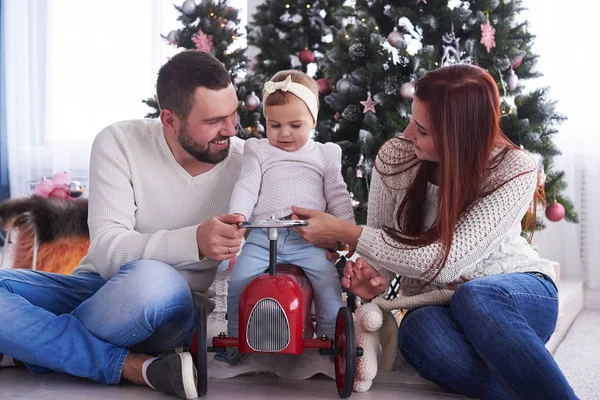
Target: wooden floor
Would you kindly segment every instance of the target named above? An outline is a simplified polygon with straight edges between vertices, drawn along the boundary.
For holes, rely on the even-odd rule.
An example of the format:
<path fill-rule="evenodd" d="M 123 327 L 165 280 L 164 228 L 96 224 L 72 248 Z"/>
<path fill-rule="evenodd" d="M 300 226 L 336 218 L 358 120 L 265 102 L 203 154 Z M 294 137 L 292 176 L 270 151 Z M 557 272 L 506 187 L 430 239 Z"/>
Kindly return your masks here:
<path fill-rule="evenodd" d="M 105 399 L 149 400 L 160 399 L 174 399 L 174 397 L 156 392 L 151 389 L 125 384 L 114 386 L 104 386 L 87 380 L 56 373 L 34 376 L 25 369 L 1 369 L 0 374 L 0 399 L 20 398 L 25 399 L 94 400 Z M 279 378 L 263 375 L 259 376 L 248 376 L 229 379 L 209 379 L 209 391 L 206 400 L 242 399 L 247 400 L 283 399 L 297 400 L 306 399 L 339 399 L 333 380 L 323 377 L 316 377 L 309 380 L 284 380 Z M 367 400 L 388 400 L 457 399 L 463 397 L 444 393 L 434 386 L 412 385 L 378 382 L 367 393 L 355 393 L 349 398 Z"/>

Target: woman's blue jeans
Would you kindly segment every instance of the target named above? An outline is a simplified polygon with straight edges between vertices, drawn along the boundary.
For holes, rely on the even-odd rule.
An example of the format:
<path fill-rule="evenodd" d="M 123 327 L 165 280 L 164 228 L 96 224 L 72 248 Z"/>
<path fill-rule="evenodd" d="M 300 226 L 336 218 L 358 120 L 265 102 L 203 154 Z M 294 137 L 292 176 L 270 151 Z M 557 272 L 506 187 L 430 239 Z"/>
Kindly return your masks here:
<path fill-rule="evenodd" d="M 105 384 L 117 384 L 120 380 L 124 361 L 130 351 L 137 353 L 157 354 L 186 345 L 190 342 L 195 326 L 195 307 L 188 284 L 172 266 L 157 261 L 144 260 L 127 263 L 108 282 L 95 273 L 79 273 L 72 276 L 27 270 L 0 269 L 0 352 L 24 362 L 33 373 L 59 371 L 82 377 L 86 377 Z"/>
<path fill-rule="evenodd" d="M 555 328 L 558 312 L 558 294 L 554 283 L 543 275 L 531 273 L 511 273 L 475 279 L 460 286 L 452 297 L 449 307 L 428 306 L 411 311 L 403 318 L 399 330 L 399 347 L 408 362 L 416 368 L 421 375 L 451 392 L 481 399 L 576 399 L 574 392 L 545 345 Z"/>

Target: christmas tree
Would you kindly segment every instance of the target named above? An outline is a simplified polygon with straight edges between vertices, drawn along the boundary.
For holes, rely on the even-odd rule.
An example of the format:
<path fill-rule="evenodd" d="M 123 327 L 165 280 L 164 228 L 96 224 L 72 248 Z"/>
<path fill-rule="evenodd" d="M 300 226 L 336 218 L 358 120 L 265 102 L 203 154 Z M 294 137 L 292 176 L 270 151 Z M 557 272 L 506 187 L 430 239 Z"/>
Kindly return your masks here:
<path fill-rule="evenodd" d="M 305 73 L 309 64 L 319 60 L 330 46 L 333 39 L 332 27 L 342 23 L 335 15 L 335 11 L 342 8 L 342 0 L 268 0 L 257 7 L 257 11 L 253 16 L 254 23 L 248 27 L 248 44 L 261 50 L 253 60 L 253 69 L 257 74 L 261 74 L 268 78 L 278 71 L 295 68 L 302 69 Z"/>
<path fill-rule="evenodd" d="M 235 48 L 234 42 L 241 36 L 239 10 L 229 5 L 227 1 L 204 1 L 198 4 L 193 0 L 185 0 L 181 6 L 174 6 L 179 13 L 177 20 L 181 22 L 183 27 L 177 30 L 173 30 L 163 37 L 169 44 L 184 49 L 196 49 L 210 53 L 222 62 L 229 73 L 234 83 L 239 100 L 246 98 L 246 101 L 240 101 L 238 111 L 241 126 L 246 127 L 237 134 L 244 138 L 255 136 L 260 129 L 258 122 L 261 117 L 259 107 L 260 101 L 257 97 L 249 99 L 245 93 L 254 91 L 263 84 L 244 77 L 247 66 L 247 59 L 244 48 Z M 154 109 L 145 116 L 149 118 L 157 118 L 159 114 L 157 99 L 153 97 L 142 101 Z"/>
<path fill-rule="evenodd" d="M 465 62 L 476 64 L 486 69 L 497 81 L 502 100 L 502 115 L 501 126 L 507 137 L 530 153 L 537 160 L 546 193 L 547 204 L 546 217 L 550 220 L 578 221 L 571 201 L 560 194 L 566 186 L 563 172 L 553 170 L 552 160 L 559 152 L 551 140 L 557 131 L 556 126 L 566 118 L 555 111 L 555 103 L 549 99 L 547 87 L 526 92 L 520 81 L 539 76 L 535 68 L 537 56 L 532 52 L 533 36 L 529 31 L 527 21 L 518 21 L 518 16 L 524 9 L 520 0 L 357 0 L 351 13 L 347 14 L 348 25 L 339 30 L 321 66 L 322 73 L 330 84 L 321 86 L 335 87 L 335 91 L 323 97 L 317 140 L 338 142 L 343 147 L 346 182 L 358 202 L 357 219 L 364 223 L 368 192 L 368 178 L 373 160 L 380 145 L 390 138 L 401 134 L 409 122 L 411 101 L 414 90 L 414 82 L 428 71 L 446 65 Z"/>

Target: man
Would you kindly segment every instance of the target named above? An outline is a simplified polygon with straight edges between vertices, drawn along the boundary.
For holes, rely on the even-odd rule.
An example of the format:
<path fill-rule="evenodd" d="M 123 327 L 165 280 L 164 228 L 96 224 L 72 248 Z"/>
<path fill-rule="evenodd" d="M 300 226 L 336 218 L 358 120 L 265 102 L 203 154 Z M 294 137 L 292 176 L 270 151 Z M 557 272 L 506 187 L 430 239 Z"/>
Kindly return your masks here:
<path fill-rule="evenodd" d="M 215 277 L 217 264 L 234 256 L 240 249 L 243 231 L 237 227 L 240 217 L 226 215 L 230 196 L 241 166 L 243 142 L 235 137 L 238 101 L 227 71 L 217 59 L 202 51 L 185 51 L 171 58 L 160 70 L 157 81 L 157 97 L 161 106 L 160 120 L 138 120 L 116 123 L 102 130 L 94 141 L 90 162 L 89 223 L 91 242 L 88 253 L 71 276 L 21 270 L 0 270 L 0 354 L 2 366 L 25 365 L 34 373 L 54 370 L 89 378 L 105 384 L 116 384 L 122 378 L 185 398 L 197 398 L 196 371 L 189 353 L 175 353 L 170 350 L 189 344 L 195 327 L 195 301 L 207 304 L 206 292 Z"/>

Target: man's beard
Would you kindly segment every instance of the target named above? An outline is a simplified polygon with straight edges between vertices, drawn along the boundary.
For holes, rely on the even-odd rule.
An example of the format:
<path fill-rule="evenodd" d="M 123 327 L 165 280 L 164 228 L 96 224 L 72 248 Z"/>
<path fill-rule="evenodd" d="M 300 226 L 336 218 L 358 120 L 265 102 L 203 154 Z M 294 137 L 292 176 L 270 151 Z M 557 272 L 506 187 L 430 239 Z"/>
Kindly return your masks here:
<path fill-rule="evenodd" d="M 211 141 L 212 142 L 227 140 L 227 146 L 225 149 L 215 152 L 210 152 L 209 144 L 203 146 L 197 143 L 192 139 L 187 130 L 187 123 L 181 127 L 181 128 L 177 136 L 178 141 L 184 150 L 187 152 L 198 161 L 213 164 L 217 164 L 222 161 L 228 156 L 230 147 L 230 142 L 227 137 L 218 136 Z"/>

